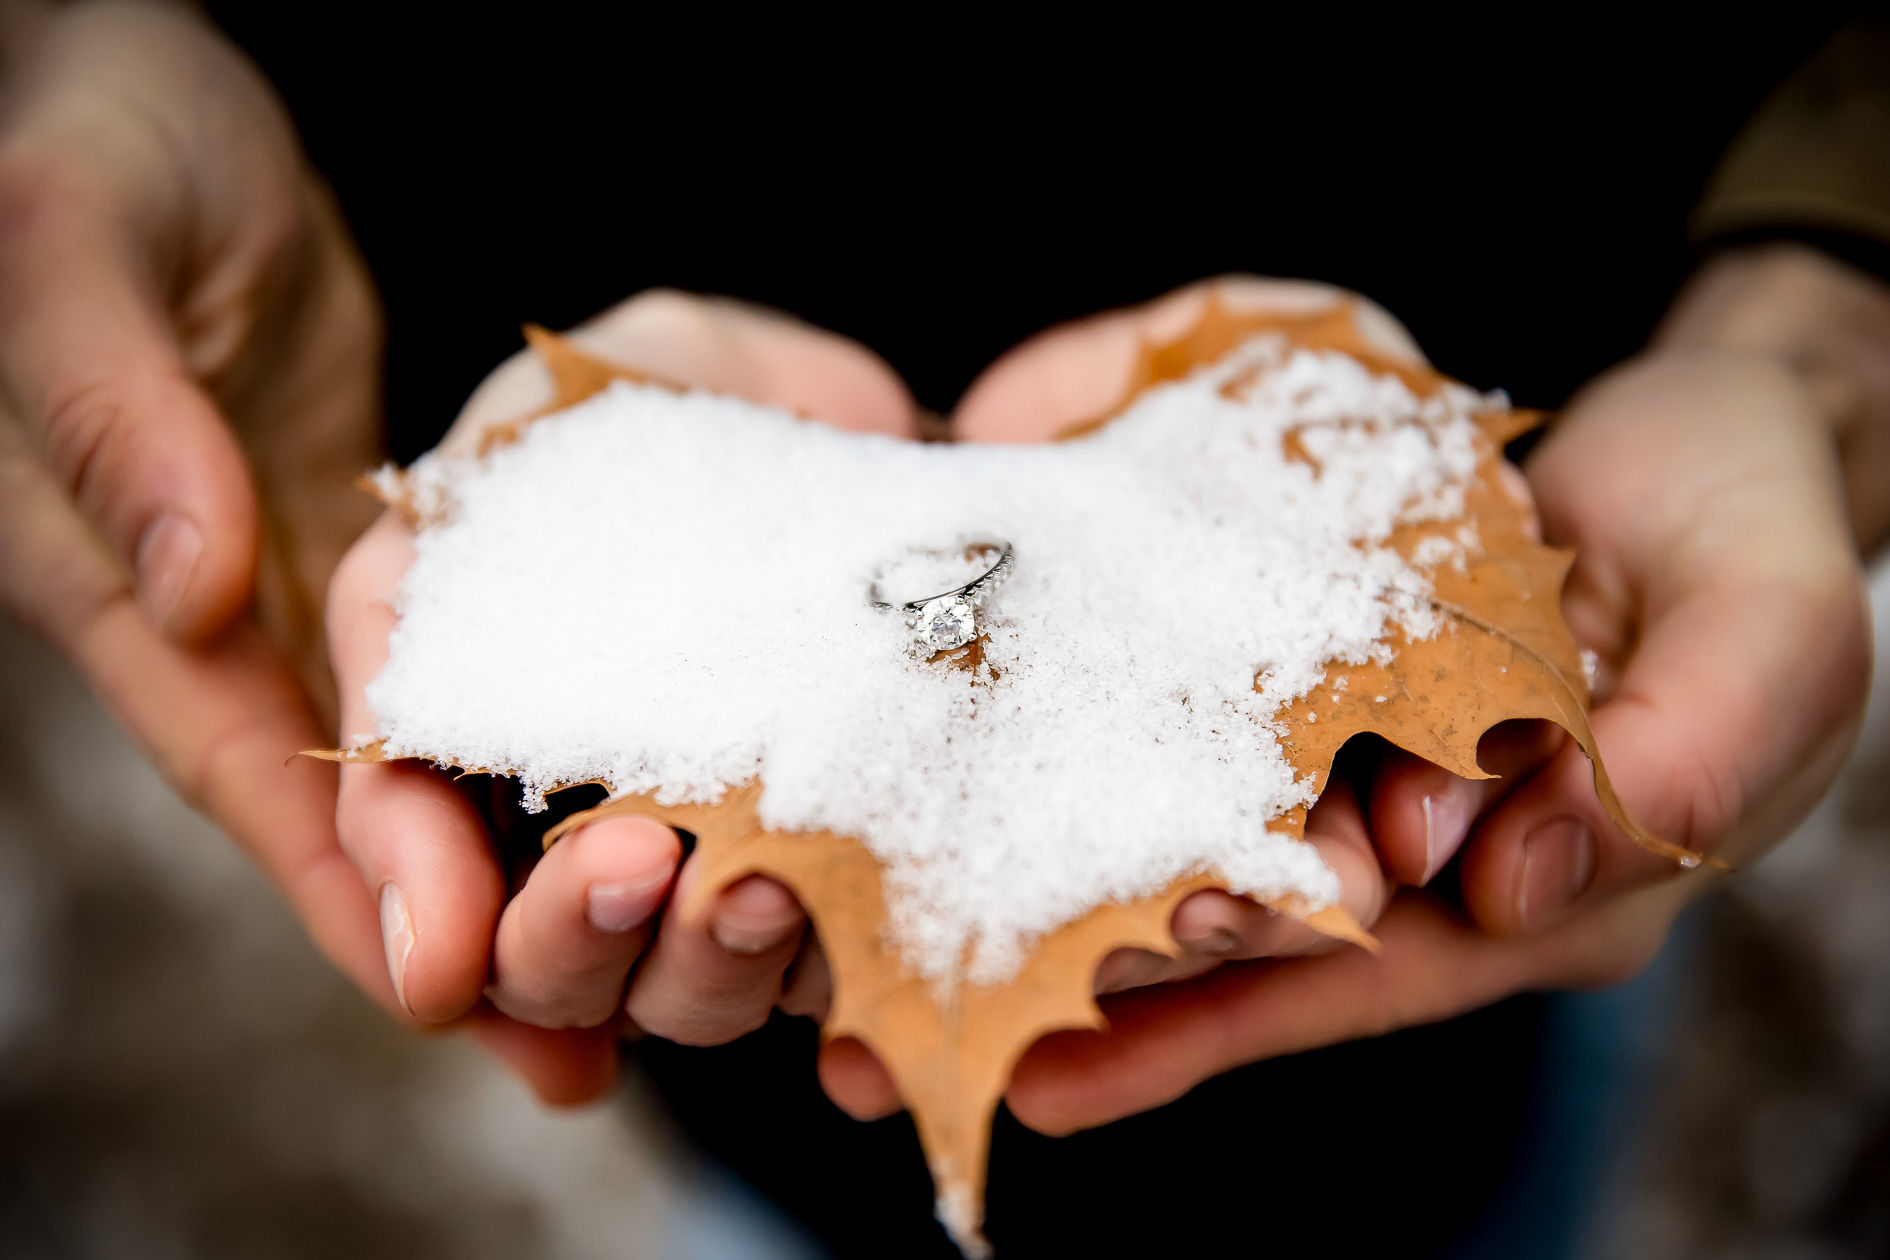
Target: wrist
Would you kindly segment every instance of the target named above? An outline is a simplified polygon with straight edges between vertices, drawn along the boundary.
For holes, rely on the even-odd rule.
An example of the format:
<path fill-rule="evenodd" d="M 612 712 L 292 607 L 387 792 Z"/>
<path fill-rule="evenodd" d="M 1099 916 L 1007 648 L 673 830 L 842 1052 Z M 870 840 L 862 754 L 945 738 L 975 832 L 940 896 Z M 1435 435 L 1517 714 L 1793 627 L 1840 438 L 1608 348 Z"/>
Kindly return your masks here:
<path fill-rule="evenodd" d="M 1650 345 L 1650 353 L 1728 353 L 1771 361 L 1797 378 L 1814 404 L 1808 413 L 1834 447 L 1840 462 L 1851 530 L 1861 552 L 1870 553 L 1890 535 L 1890 283 L 1802 243 L 1776 242 L 1724 251 L 1705 262 L 1681 291 Z"/>

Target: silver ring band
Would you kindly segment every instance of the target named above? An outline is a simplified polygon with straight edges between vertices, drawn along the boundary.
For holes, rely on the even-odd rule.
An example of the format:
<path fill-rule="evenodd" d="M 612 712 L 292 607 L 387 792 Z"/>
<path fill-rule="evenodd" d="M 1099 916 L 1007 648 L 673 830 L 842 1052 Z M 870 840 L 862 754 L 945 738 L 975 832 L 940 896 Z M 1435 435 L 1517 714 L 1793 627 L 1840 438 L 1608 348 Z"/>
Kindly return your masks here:
<path fill-rule="evenodd" d="M 1008 576 L 1013 564 L 1014 548 L 1010 542 L 1001 540 L 980 540 L 967 543 L 964 548 L 967 552 L 981 550 L 1000 550 L 1000 556 L 985 572 L 962 586 L 933 595 L 897 604 L 890 603 L 879 598 L 877 580 L 869 588 L 869 602 L 876 608 L 916 613 L 935 600 L 957 597 L 971 599 L 974 603 L 981 602 L 981 595 L 996 587 Z"/>

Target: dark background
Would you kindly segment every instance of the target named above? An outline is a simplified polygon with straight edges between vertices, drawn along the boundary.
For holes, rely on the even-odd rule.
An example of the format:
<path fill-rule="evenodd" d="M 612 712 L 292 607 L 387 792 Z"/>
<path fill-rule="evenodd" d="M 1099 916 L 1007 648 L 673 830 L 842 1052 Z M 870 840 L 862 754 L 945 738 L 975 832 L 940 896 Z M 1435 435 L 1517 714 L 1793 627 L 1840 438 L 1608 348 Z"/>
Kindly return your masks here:
<path fill-rule="evenodd" d="M 1328 20 L 1288 19 L 1265 5 L 1243 22 L 1156 5 L 1135 18 L 1147 28 L 1036 38 L 996 21 L 894 31 L 710 14 L 699 27 L 664 25 L 646 7 L 458 6 L 431 22 L 392 23 L 388 6 L 211 3 L 212 14 L 255 56 L 288 100 L 314 160 L 333 182 L 384 293 L 390 321 L 389 401 L 397 454 L 411 458 L 440 431 L 481 376 L 518 345 L 521 320 L 563 328 L 648 285 L 667 284 L 767 301 L 855 337 L 887 356 L 926 405 L 944 412 L 985 363 L 1035 329 L 1229 269 L 1321 279 L 1359 288 L 1401 316 L 1442 369 L 1532 405 L 1556 405 L 1582 380 L 1637 348 L 1688 265 L 1684 220 L 1717 154 L 1768 89 L 1836 24 L 1839 10 L 1812 3 L 1698 25 L 1559 19 L 1387 21 L 1346 6 Z"/>
<path fill-rule="evenodd" d="M 774 304 L 859 339 L 890 359 L 925 405 L 944 412 L 990 359 L 1035 329 L 1231 269 L 1332 281 L 1366 292 L 1400 316 L 1444 371 L 1548 408 L 1642 343 L 1693 260 L 1684 223 L 1715 159 L 1767 90 L 1834 28 L 1844 11 L 1814 4 L 1694 23 L 1534 10 L 1529 19 L 1388 21 L 1348 6 L 1314 18 L 1258 7 L 1242 20 L 1169 5 L 1111 12 L 1109 31 L 1030 33 L 1003 16 L 822 25 L 713 11 L 689 28 L 642 10 L 543 5 L 452 9 L 428 23 L 391 21 L 385 6 L 211 3 L 210 10 L 277 82 L 359 237 L 389 311 L 389 442 L 403 461 L 432 443 L 483 374 L 518 347 L 521 320 L 563 328 L 651 284 L 720 292 Z M 1538 1092 L 1539 1007 L 1526 998 L 1460 1021 L 1231 1073 L 1164 1111 L 1056 1143 L 1000 1121 L 993 1163 L 991 1231 L 1005 1257 L 1212 1241 L 1176 1221 L 1247 1222 L 1242 1251 L 1261 1245 L 1426 1255 L 1470 1227 L 1512 1167 Z M 825 1105 L 812 1081 L 812 1027 L 782 1018 L 748 1042 L 705 1052 L 646 1041 L 636 1052 L 688 1131 L 850 1255 L 950 1254 L 928 1216 L 927 1185 L 906 1120 L 858 1127 Z"/>

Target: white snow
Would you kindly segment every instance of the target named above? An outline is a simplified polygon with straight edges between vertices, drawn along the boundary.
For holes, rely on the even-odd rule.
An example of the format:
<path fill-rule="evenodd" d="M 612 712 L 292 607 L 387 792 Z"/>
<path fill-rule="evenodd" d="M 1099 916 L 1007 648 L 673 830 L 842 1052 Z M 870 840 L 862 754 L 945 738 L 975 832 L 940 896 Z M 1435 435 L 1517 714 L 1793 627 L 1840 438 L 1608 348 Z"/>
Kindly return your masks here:
<path fill-rule="evenodd" d="M 1276 712 L 1320 683 L 1329 662 L 1385 659 L 1394 625 L 1420 638 L 1436 631 L 1425 578 L 1384 542 L 1398 522 L 1456 518 L 1475 465 L 1475 393 L 1451 385 L 1426 398 L 1338 353 L 1289 352 L 1278 338 L 1256 338 L 1219 365 L 1147 393 L 1097 434 L 1049 446 L 931 446 L 847 433 L 736 399 L 619 384 L 480 458 L 426 456 L 409 472 L 409 490 L 435 514 L 402 587 L 391 658 L 367 694 L 387 750 L 516 774 L 532 794 L 584 779 L 669 801 L 714 801 L 729 787 L 760 778 L 762 823 L 779 831 L 826 829 L 860 838 L 887 867 L 891 938 L 912 970 L 941 983 L 1012 976 L 1036 937 L 1104 903 L 1152 895 L 1186 873 L 1215 871 L 1238 891 L 1331 904 L 1339 883 L 1312 848 L 1267 830 L 1269 822 L 1311 799 L 1281 754 Z M 876 577 L 911 599 L 967 581 L 964 544 L 986 538 L 1013 542 L 1016 569 L 979 614 L 993 678 L 916 657 L 904 619 L 868 604 Z M 1291 429 L 1312 462 L 1283 454 Z"/>

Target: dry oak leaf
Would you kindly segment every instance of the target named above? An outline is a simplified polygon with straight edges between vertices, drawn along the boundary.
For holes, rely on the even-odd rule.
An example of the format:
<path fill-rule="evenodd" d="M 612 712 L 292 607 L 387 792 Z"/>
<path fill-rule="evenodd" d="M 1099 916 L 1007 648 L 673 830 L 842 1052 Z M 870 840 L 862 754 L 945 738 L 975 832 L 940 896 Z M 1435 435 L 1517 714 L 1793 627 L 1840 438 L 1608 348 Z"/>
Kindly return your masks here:
<path fill-rule="evenodd" d="M 880 863 L 859 840 L 830 833 L 778 833 L 761 827 L 755 809 L 763 786 L 755 781 L 710 804 L 661 805 L 651 796 L 626 796 L 573 816 L 546 835 L 546 844 L 600 816 L 642 814 L 695 834 L 700 900 L 752 873 L 777 878 L 797 894 L 816 928 L 833 974 L 833 1004 L 822 1035 L 858 1037 L 884 1062 L 914 1118 L 937 1189 L 939 1217 L 968 1254 L 989 1253 L 980 1229 L 991 1119 L 1018 1057 L 1037 1039 L 1055 1030 L 1104 1027 L 1091 987 L 1099 961 L 1120 946 L 1176 954 L 1167 925 L 1183 897 L 1220 881 L 1196 874 L 1134 904 L 1102 906 L 1040 938 L 1016 977 L 1002 984 L 960 983 L 947 991 L 911 973 L 885 941 L 886 906 Z M 1595 754 L 1582 654 L 1561 618 L 1558 600 L 1573 554 L 1535 543 L 1526 531 L 1527 511 L 1501 484 L 1502 444 L 1538 421 L 1531 412 L 1481 413 L 1476 466 L 1460 519 L 1398 527 L 1390 544 L 1429 580 L 1443 627 L 1429 639 L 1413 640 L 1393 626 L 1391 663 L 1330 664 L 1322 684 L 1280 713 L 1286 758 L 1302 781 L 1319 791 L 1342 744 L 1370 732 L 1465 778 L 1487 778 L 1475 759 L 1480 736 L 1503 720 L 1545 718 L 1571 733 L 1594 763 L 1596 791 L 1611 817 L 1642 846 L 1691 867 L 1703 858 L 1645 832 L 1626 814 Z M 1211 301 L 1193 328 L 1172 342 L 1145 346 L 1124 397 L 1111 413 L 1060 435 L 1070 438 L 1103 426 L 1143 391 L 1218 361 L 1255 335 L 1277 334 L 1291 347 L 1342 352 L 1426 397 L 1447 383 L 1441 374 L 1384 356 L 1362 336 L 1347 303 L 1310 315 L 1237 314 Z M 476 435 L 481 453 L 514 440 L 533 418 L 577 404 L 618 379 L 665 385 L 644 373 L 599 360 L 543 329 L 527 328 L 528 339 L 555 381 L 555 399 L 543 410 Z M 1271 906 L 1335 937 L 1375 949 L 1374 940 L 1340 907 L 1314 909 L 1290 896 Z M 398 478 L 381 476 L 374 486 L 415 525 L 427 523 L 428 505 L 414 502 Z M 1307 816 L 1303 807 L 1274 820 L 1271 829 L 1299 839 Z M 1287 435 L 1285 455 L 1320 469 L 1295 430 Z M 327 755 L 347 760 L 379 760 L 378 743 Z M 976 666 L 976 645 L 953 664 Z"/>

